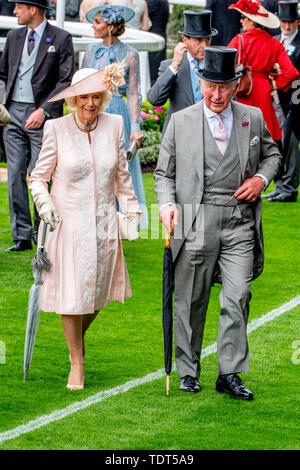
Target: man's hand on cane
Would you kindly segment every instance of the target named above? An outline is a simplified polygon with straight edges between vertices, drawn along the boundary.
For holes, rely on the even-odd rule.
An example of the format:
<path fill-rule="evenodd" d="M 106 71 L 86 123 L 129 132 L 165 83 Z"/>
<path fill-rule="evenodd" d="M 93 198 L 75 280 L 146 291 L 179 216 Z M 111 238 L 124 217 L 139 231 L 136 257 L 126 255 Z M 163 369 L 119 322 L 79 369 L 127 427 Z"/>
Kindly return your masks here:
<path fill-rule="evenodd" d="M 179 212 L 174 205 L 171 204 L 166 206 L 161 210 L 160 215 L 160 219 L 163 224 L 166 228 L 170 235 L 173 231 L 174 224 L 176 226 L 178 222 Z"/>

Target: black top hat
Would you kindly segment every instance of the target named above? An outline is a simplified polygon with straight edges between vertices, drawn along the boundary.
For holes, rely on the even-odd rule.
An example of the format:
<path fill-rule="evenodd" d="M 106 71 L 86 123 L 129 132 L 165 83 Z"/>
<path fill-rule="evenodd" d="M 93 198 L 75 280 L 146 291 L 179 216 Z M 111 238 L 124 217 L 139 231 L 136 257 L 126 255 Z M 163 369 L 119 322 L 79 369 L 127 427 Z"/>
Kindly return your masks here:
<path fill-rule="evenodd" d="M 49 10 L 52 8 L 50 7 L 49 6 L 47 0 L 36 0 L 38 1 L 32 0 L 21 0 L 18 2 L 15 1 L 17 0 L 8 0 L 9 2 L 14 3 L 26 4 L 27 5 L 34 6 L 45 9 Z"/>
<path fill-rule="evenodd" d="M 298 12 L 298 1 L 282 1 L 278 2 L 278 18 L 284 21 L 295 21 L 300 18 L 300 16 Z"/>
<path fill-rule="evenodd" d="M 217 29 L 211 28 L 212 12 L 209 10 L 184 10 L 184 31 L 178 31 L 179 33 L 184 35 L 188 37 L 203 38 L 216 36 L 218 33 Z"/>
<path fill-rule="evenodd" d="M 204 67 L 202 71 L 197 71 L 197 74 L 202 78 L 211 82 L 224 83 L 228 82 L 233 81 L 241 77 L 242 73 L 235 71 L 237 49 L 224 46 L 213 46 L 204 48 Z"/>

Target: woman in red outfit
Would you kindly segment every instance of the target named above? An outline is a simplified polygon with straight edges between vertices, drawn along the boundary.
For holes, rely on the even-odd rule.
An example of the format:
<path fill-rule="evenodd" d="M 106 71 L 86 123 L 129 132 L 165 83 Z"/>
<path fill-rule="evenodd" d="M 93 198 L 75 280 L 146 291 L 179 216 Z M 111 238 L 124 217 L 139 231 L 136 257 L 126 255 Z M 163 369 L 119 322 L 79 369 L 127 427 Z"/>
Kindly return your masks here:
<path fill-rule="evenodd" d="M 272 76 L 276 79 L 276 88 L 285 90 L 289 89 L 293 81 L 299 76 L 299 72 L 293 65 L 280 41 L 272 37 L 264 28 L 276 28 L 280 26 L 278 18 L 274 15 L 266 10 L 258 0 L 240 0 L 228 7 L 238 10 L 242 14 L 241 21 L 244 32 L 242 35 L 244 39 L 245 49 L 241 48 L 241 63 L 245 64 L 245 54 L 246 54 L 248 65 L 252 67 L 253 87 L 250 95 L 244 98 L 237 97 L 237 100 L 242 103 L 260 108 L 263 113 L 264 119 L 272 136 L 273 140 L 277 141 L 281 140 L 282 136 L 281 130 L 272 104 L 272 86 L 269 76 L 273 71 L 275 62 L 280 66 L 281 74 Z M 231 40 L 228 46 L 239 50 L 239 34 Z"/>

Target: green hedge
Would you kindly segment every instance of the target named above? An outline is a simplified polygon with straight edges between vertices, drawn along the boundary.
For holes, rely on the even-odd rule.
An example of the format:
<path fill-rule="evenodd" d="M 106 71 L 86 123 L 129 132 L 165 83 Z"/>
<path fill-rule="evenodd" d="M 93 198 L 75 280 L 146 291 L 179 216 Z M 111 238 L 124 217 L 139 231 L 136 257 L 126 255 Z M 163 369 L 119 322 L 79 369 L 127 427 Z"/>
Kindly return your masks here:
<path fill-rule="evenodd" d="M 149 130 L 151 131 L 143 131 L 144 133 L 143 145 L 138 154 L 140 159 L 141 167 L 145 166 L 152 165 L 157 162 L 158 157 L 160 148 L 161 132 L 157 131 Z"/>

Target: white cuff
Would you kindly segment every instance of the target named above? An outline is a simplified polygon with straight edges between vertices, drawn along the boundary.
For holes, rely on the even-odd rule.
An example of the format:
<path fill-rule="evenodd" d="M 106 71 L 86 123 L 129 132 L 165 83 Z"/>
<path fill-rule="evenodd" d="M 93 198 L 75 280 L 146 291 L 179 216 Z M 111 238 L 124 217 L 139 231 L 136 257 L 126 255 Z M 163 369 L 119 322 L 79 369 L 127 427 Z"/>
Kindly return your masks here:
<path fill-rule="evenodd" d="M 263 179 L 265 183 L 265 187 L 262 189 L 264 190 L 268 187 L 269 183 L 269 180 L 263 175 L 259 173 L 257 173 L 253 176 L 258 176 L 262 178 Z"/>
<path fill-rule="evenodd" d="M 167 202 L 169 203 L 166 203 L 160 206 L 160 213 L 166 206 L 170 205 L 174 206 L 176 209 L 176 204 L 172 202 Z"/>
<path fill-rule="evenodd" d="M 171 65 L 170 64 L 169 68 L 175 76 L 176 74 L 177 76 L 178 71 L 173 69 Z"/>

